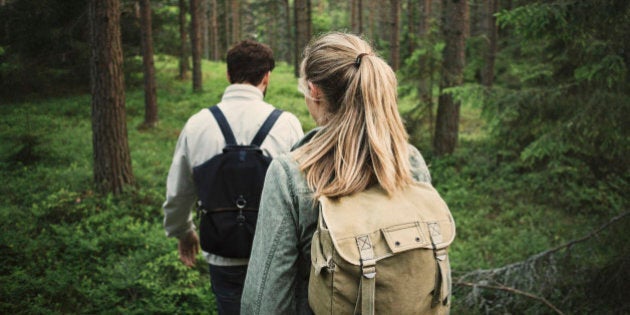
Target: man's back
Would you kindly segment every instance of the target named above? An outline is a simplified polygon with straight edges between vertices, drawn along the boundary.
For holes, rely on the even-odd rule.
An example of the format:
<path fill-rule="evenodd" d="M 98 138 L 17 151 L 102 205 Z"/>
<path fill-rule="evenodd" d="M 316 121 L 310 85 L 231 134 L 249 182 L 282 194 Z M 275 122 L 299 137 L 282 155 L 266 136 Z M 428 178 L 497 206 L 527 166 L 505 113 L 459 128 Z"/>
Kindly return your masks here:
<path fill-rule="evenodd" d="M 166 200 L 163 206 L 164 214 L 164 225 L 167 236 L 178 238 L 178 249 L 180 260 L 189 267 L 194 266 L 199 248 L 199 239 L 193 223 L 192 209 L 198 198 L 198 191 L 194 180 L 193 169 L 221 153 L 226 143 L 218 123 L 206 108 L 215 104 L 204 104 L 203 109 L 189 119 L 180 134 L 167 180 Z M 247 145 L 251 143 L 255 135 L 274 108 L 263 101 L 270 79 L 270 75 L 275 66 L 272 50 L 268 46 L 252 40 L 244 40 L 229 48 L 226 58 L 227 64 L 227 77 L 231 85 L 227 87 L 218 107 L 224 115 L 233 133 L 237 145 Z M 234 258 L 204 253 L 209 266 L 212 288 L 219 314 L 238 314 L 240 310 L 240 299 L 249 258 Z M 283 112 L 273 126 L 260 146 L 264 155 L 271 157 L 287 152 L 303 137 L 303 131 L 297 118 L 289 112 Z"/>
<path fill-rule="evenodd" d="M 256 99 L 256 89 L 249 85 L 236 84 L 229 86 L 226 90 L 222 100 L 218 105 L 225 116 L 235 137 L 237 144 L 243 145 L 250 144 L 255 135 L 269 114 L 273 111 L 274 107 L 260 99 Z M 199 165 L 214 156 L 220 153 L 225 145 L 225 141 L 217 123 L 208 110 L 204 108 L 190 118 L 182 132 L 187 132 L 191 166 Z M 288 151 L 303 135 L 299 121 L 292 113 L 284 112 L 278 119 L 260 147 L 266 156 L 274 156 Z"/>
<path fill-rule="evenodd" d="M 167 199 L 164 205 L 165 217 L 165 228 L 168 236 L 178 236 L 193 227 L 189 213 L 180 209 L 191 209 L 197 198 L 195 188 L 192 184 L 192 168 L 203 163 L 222 152 L 226 143 L 218 124 L 210 112 L 205 107 L 190 118 L 187 122 L 179 137 L 167 182 Z M 234 134 L 237 144 L 249 144 L 267 117 L 275 108 L 262 100 L 262 92 L 250 85 L 244 84 L 233 84 L 227 88 L 218 106 L 225 116 Z M 292 114 L 284 111 L 267 135 L 261 146 L 264 155 L 272 157 L 288 151 L 303 135 L 299 120 Z M 220 265 L 231 265 L 238 262 L 204 253 L 209 262 Z M 247 263 L 242 261 L 238 264 Z"/>

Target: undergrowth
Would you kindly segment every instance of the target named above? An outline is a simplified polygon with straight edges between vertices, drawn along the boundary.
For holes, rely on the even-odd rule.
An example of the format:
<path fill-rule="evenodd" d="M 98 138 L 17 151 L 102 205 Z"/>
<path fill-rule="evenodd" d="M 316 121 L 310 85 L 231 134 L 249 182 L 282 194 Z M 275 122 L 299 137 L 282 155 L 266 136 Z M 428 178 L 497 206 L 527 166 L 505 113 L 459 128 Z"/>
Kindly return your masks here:
<path fill-rule="evenodd" d="M 5 181 L 0 187 L 0 252 L 3 262 L 0 266 L 0 312 L 7 314 L 148 314 L 214 313 L 214 306 L 206 264 L 200 259 L 194 269 L 187 268 L 178 260 L 175 240 L 164 237 L 161 205 L 164 199 L 166 177 L 177 137 L 187 118 L 196 112 L 218 102 L 227 83 L 224 63 L 204 62 L 204 93 L 192 93 L 191 81 L 176 81 L 177 67 L 175 60 L 161 56 L 157 58 L 159 123 L 153 130 L 140 128 L 143 118 L 143 91 L 127 91 L 127 110 L 129 138 L 134 171 L 138 184 L 119 196 L 97 194 L 92 189 L 92 148 L 89 95 L 25 102 L 0 106 L 0 175 Z M 579 237 L 605 221 L 607 217 L 627 208 L 627 182 L 616 176 L 606 181 L 578 182 L 585 177 L 580 173 L 547 174 L 540 172 L 525 172 L 517 163 L 498 160 L 491 141 L 485 136 L 478 110 L 465 105 L 463 109 L 464 135 L 455 155 L 436 159 L 430 149 L 430 137 L 418 137 L 416 142 L 429 164 L 434 184 L 449 205 L 457 224 L 457 238 L 450 251 L 454 276 L 479 269 L 495 268 L 523 260 L 532 255 Z M 314 127 L 289 66 L 281 63 L 273 72 L 266 100 L 280 108 L 296 114 L 307 131 Z M 401 98 L 401 108 L 413 107 L 413 99 Z M 456 296 L 453 310 L 458 312 Z"/>

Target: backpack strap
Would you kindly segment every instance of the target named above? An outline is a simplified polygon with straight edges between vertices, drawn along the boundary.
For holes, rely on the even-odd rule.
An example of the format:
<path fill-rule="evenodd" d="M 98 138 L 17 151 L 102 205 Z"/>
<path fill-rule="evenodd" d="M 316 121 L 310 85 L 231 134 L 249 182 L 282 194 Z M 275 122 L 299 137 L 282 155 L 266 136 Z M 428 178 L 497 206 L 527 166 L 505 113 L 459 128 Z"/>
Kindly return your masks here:
<path fill-rule="evenodd" d="M 256 145 L 254 146 L 261 147 L 262 143 L 273 126 L 279 117 L 282 113 L 282 111 L 278 109 L 274 109 L 270 115 L 267 118 L 257 133 L 252 141 L 251 145 Z"/>
<path fill-rule="evenodd" d="M 361 314 L 368 315 L 374 315 L 375 313 L 374 307 L 375 291 L 376 261 L 372 244 L 369 235 L 360 235 L 355 238 L 361 259 L 361 268 L 362 274 L 359 286 L 360 286 L 361 308 Z"/>
<path fill-rule="evenodd" d="M 208 109 L 213 115 L 218 124 L 225 139 L 227 145 L 237 145 L 234 135 L 231 129 L 227 120 L 221 110 L 217 106 L 213 106 Z"/>

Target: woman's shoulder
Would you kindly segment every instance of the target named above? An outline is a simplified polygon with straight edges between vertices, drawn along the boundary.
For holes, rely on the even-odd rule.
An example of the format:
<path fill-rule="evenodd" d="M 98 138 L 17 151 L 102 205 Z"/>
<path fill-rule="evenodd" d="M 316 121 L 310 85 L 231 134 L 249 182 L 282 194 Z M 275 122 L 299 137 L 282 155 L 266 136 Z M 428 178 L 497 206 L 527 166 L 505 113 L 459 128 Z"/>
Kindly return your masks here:
<path fill-rule="evenodd" d="M 294 178 L 298 176 L 300 172 L 298 164 L 291 152 L 287 152 L 274 157 L 271 163 L 267 172 L 267 176 L 279 176 L 283 177 Z"/>
<path fill-rule="evenodd" d="M 321 127 L 316 127 L 308 132 L 292 147 L 292 151 L 293 151 L 299 148 L 312 140 L 312 138 L 316 135 L 319 130 L 321 130 Z"/>

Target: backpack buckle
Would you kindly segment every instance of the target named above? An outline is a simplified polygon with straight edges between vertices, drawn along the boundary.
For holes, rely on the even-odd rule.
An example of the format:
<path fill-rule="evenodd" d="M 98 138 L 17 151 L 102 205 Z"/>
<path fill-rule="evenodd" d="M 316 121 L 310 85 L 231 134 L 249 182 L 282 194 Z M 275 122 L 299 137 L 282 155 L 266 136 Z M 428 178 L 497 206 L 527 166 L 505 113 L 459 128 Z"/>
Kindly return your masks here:
<path fill-rule="evenodd" d="M 207 211 L 203 205 L 202 201 L 200 200 L 198 200 L 197 203 L 196 212 L 197 210 L 197 217 L 200 217 L 203 213 L 203 215 L 207 214 Z"/>
<path fill-rule="evenodd" d="M 242 209 L 246 207 L 247 202 L 243 196 L 241 194 L 236 200 L 235 202 L 236 206 L 238 209 Z"/>
<path fill-rule="evenodd" d="M 239 210 L 236 219 L 239 225 L 240 226 L 241 226 L 245 223 L 246 219 L 244 215 L 243 214 L 243 210 L 246 206 L 247 202 L 244 197 L 241 195 L 236 199 L 236 205 Z"/>

